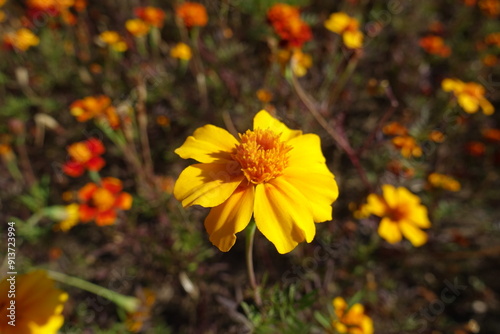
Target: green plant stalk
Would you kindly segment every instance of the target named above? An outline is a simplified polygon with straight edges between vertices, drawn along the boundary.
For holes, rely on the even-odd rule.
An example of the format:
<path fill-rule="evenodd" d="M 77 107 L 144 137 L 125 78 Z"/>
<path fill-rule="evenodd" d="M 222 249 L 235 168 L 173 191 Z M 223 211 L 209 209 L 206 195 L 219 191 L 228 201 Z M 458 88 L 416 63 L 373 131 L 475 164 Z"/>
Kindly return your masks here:
<path fill-rule="evenodd" d="M 247 270 L 251 287 L 252 287 L 254 294 L 254 300 L 257 306 L 260 306 L 262 303 L 259 288 L 256 281 L 253 263 L 253 249 L 254 239 L 256 228 L 256 223 L 252 220 L 246 229 L 246 249 L 245 247 L 246 254 L 246 258 Z"/>
<path fill-rule="evenodd" d="M 344 88 L 357 66 L 359 59 L 359 57 L 355 54 L 349 61 L 346 68 L 340 77 L 337 83 L 334 87 L 330 96 L 329 102 L 328 105 L 331 106 L 336 102 L 341 92 Z"/>
<path fill-rule="evenodd" d="M 116 292 L 110 290 L 77 277 L 69 276 L 65 274 L 58 272 L 47 270 L 48 276 L 53 279 L 57 281 L 92 293 L 107 299 L 113 302 L 118 306 L 124 309 L 130 313 L 135 312 L 139 308 L 140 304 L 140 300 L 136 297 L 126 296 Z"/>
<path fill-rule="evenodd" d="M 198 42 L 200 29 L 196 27 L 192 29 L 191 38 L 191 44 L 193 45 L 194 53 L 194 62 L 195 74 L 197 83 L 201 98 L 201 106 L 203 111 L 208 111 L 208 93 L 206 81 L 206 77 L 204 71 L 204 67 L 202 62 Z"/>

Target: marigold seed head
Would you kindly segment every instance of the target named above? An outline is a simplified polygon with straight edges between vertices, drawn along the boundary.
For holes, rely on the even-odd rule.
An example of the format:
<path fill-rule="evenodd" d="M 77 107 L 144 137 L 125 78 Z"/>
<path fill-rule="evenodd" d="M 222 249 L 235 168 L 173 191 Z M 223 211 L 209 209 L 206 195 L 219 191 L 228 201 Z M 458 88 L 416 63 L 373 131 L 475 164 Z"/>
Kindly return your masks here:
<path fill-rule="evenodd" d="M 288 153 L 292 148 L 280 140 L 280 135 L 270 130 L 257 129 L 253 131 L 249 130 L 245 133 L 240 135 L 241 144 L 237 145 L 231 157 L 240 164 L 241 170 L 250 183 L 257 184 L 267 182 L 276 177 L 282 175 L 284 170 L 288 164 Z"/>

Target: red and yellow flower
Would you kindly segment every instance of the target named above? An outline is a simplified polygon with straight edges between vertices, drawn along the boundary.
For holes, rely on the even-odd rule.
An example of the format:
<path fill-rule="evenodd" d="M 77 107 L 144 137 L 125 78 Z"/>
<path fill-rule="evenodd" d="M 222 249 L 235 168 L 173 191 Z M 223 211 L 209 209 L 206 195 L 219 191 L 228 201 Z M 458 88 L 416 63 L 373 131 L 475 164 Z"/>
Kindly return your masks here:
<path fill-rule="evenodd" d="M 73 102 L 70 106 L 70 111 L 72 115 L 76 117 L 79 122 L 85 122 L 95 117 L 102 118 L 106 120 L 112 128 L 117 128 L 120 124 L 120 120 L 116 112 L 115 107 L 111 105 L 111 100 L 108 96 L 102 95 L 97 96 L 89 96 L 77 101 Z"/>
<path fill-rule="evenodd" d="M 74 177 L 81 176 L 85 170 L 98 171 L 105 165 L 104 159 L 100 156 L 106 151 L 103 144 L 99 139 L 91 138 L 85 141 L 74 143 L 67 148 L 68 153 L 70 156 L 70 160 L 63 165 L 63 172 L 68 175 Z"/>
<path fill-rule="evenodd" d="M 176 15 L 182 20 L 184 24 L 187 28 L 191 28 L 197 26 L 202 27 L 206 25 L 208 21 L 208 17 L 206 9 L 202 4 L 194 2 L 185 2 L 176 8 Z"/>
<path fill-rule="evenodd" d="M 459 105 L 463 108 L 465 112 L 472 114 L 477 112 L 480 107 L 485 115 L 491 115 L 495 111 L 493 106 L 485 97 L 485 88 L 480 84 L 472 82 L 463 82 L 457 79 L 444 79 L 442 82 L 442 89 L 447 92 L 452 92 L 457 99 Z"/>
<path fill-rule="evenodd" d="M 357 49 L 362 47 L 363 43 L 364 35 L 359 29 L 359 21 L 343 12 L 339 12 L 335 13 L 332 13 L 329 17 L 324 23 L 325 28 L 337 34 L 341 35 L 345 46 L 351 49 Z"/>
<path fill-rule="evenodd" d="M 372 214 L 382 218 L 378 230 L 378 234 L 389 243 L 393 244 L 401 241 L 403 234 L 415 247 L 419 247 L 427 242 L 427 234 L 420 229 L 432 227 L 428 217 L 427 208 L 420 203 L 420 198 L 412 193 L 407 189 L 403 187 L 394 188 L 396 187 L 387 184 L 382 186 L 382 195 L 370 194 L 367 200 L 366 209 Z"/>
<path fill-rule="evenodd" d="M 336 297 L 332 302 L 336 318 L 332 322 L 332 327 L 335 329 L 336 333 L 343 334 L 373 334 L 374 330 L 373 326 L 373 322 L 371 318 L 365 314 L 363 305 L 359 303 L 353 304 L 350 308 L 342 297 Z"/>
<path fill-rule="evenodd" d="M 140 37 L 146 35 L 149 31 L 151 26 L 141 19 L 131 19 L 126 21 L 125 26 L 128 32 L 130 33 L 136 37 Z"/>
<path fill-rule="evenodd" d="M 254 130 L 248 130 L 237 139 L 224 129 L 211 125 L 199 128 L 175 152 L 184 159 L 193 159 L 201 162 L 186 168 L 180 175 L 174 187 L 174 195 L 184 207 L 195 205 L 212 208 L 204 223 L 211 242 L 222 251 L 228 251 L 236 242 L 236 234 L 244 229 L 253 217 L 258 228 L 266 238 L 272 242 L 280 253 L 291 252 L 301 241 L 311 242 L 315 235 L 315 222 L 324 222 L 332 219 L 332 204 L 338 196 L 338 189 L 334 176 L 327 168 L 320 144 L 320 138 L 314 134 L 304 134 L 299 130 L 291 130 L 263 109 L 254 117 Z"/>
<path fill-rule="evenodd" d="M 40 39 L 28 29 L 22 28 L 12 33 L 8 33 L 3 36 L 3 42 L 7 47 L 14 48 L 21 51 L 25 51 L 34 46 L 38 46 Z"/>
<path fill-rule="evenodd" d="M 277 3 L 270 8 L 267 13 L 267 17 L 275 31 L 286 44 L 287 47 L 297 48 L 301 48 L 303 44 L 312 38 L 312 33 L 309 25 L 300 18 L 300 13 L 297 7 L 296 7 L 281 3 Z"/>
<path fill-rule="evenodd" d="M 12 299 L 8 298 L 9 294 L 10 284 L 6 276 L 0 283 L 0 316 L 2 320 L 0 323 L 0 333 L 5 334 L 37 334 L 41 333 L 46 334 L 56 334 L 65 322 L 62 313 L 64 305 L 68 298 L 67 293 L 55 288 L 53 279 L 48 278 L 46 271 L 38 270 L 29 273 L 17 276 L 15 281 L 16 289 L 15 306 L 16 310 L 15 315 L 15 326 L 8 325 L 10 311 L 7 309 L 10 305 Z"/>
<path fill-rule="evenodd" d="M 110 177 L 102 178 L 101 185 L 98 185 L 94 183 L 88 183 L 78 191 L 78 197 L 82 203 L 79 207 L 79 217 L 82 222 L 88 222 L 95 219 L 96 224 L 100 226 L 115 224 L 114 223 L 117 217 L 117 210 L 130 210 L 133 200 L 131 195 L 126 192 L 122 192 L 122 182 L 118 179 Z"/>

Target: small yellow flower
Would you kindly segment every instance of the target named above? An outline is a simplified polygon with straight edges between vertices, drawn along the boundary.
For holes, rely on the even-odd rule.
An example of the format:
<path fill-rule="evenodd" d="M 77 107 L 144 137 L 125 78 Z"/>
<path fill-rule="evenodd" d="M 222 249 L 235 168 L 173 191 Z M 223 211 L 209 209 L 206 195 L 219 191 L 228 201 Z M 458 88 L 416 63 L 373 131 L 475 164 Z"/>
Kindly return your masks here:
<path fill-rule="evenodd" d="M 431 173 L 428 177 L 428 181 L 430 185 L 436 188 L 441 188 L 450 191 L 456 192 L 460 190 L 461 186 L 459 182 L 455 179 L 449 176 L 443 174 L 437 173 Z"/>
<path fill-rule="evenodd" d="M 67 205 L 64 210 L 65 210 L 65 218 L 54 227 L 55 230 L 60 230 L 64 232 L 68 231 L 73 227 L 78 224 L 79 220 L 79 205 L 75 203 L 72 204 L 68 205 Z"/>
<path fill-rule="evenodd" d="M 306 75 L 307 71 L 312 65 L 312 58 L 310 54 L 303 53 L 300 49 L 294 49 L 291 60 L 291 64 L 293 72 L 294 72 L 295 76 L 300 77 Z"/>
<path fill-rule="evenodd" d="M 407 189 L 403 187 L 394 188 L 396 187 L 387 184 L 382 186 L 383 195 L 369 194 L 367 201 L 367 209 L 370 213 L 382 218 L 378 231 L 379 235 L 391 244 L 401 241 L 403 234 L 415 247 L 419 247 L 427 242 L 427 234 L 420 228 L 429 228 L 431 224 L 428 218 L 427 208 L 420 203 L 420 198 L 412 193 Z"/>
<path fill-rule="evenodd" d="M 406 158 L 414 157 L 418 157 L 422 156 L 422 150 L 420 146 L 419 146 L 414 138 L 410 136 L 397 136 L 392 139 L 392 142 L 395 147 L 400 150 L 401 154 Z"/>
<path fill-rule="evenodd" d="M 263 109 L 254 117 L 254 130 L 248 130 L 236 138 L 224 129 L 211 125 L 199 128 L 174 152 L 185 159 L 193 159 L 201 162 L 186 168 L 180 175 L 174 187 L 174 195 L 184 207 L 195 205 L 212 208 L 205 221 L 205 226 L 210 237 L 210 241 L 222 251 L 229 251 L 236 241 L 236 234 L 244 229 L 249 223 L 253 215 L 257 227 L 267 239 L 271 241 L 280 253 L 289 253 L 302 241 L 312 242 L 316 229 L 315 222 L 324 222 L 332 219 L 332 204 L 338 196 L 338 189 L 334 176 L 328 169 L 321 151 L 320 138 L 314 134 L 304 134 L 299 130 L 291 130 Z"/>
<path fill-rule="evenodd" d="M 63 324 L 64 320 L 62 313 L 65 303 L 68 298 L 66 293 L 54 287 L 54 281 L 50 279 L 45 271 L 41 270 L 37 270 L 23 275 L 18 275 L 15 282 L 16 288 L 15 299 L 9 298 L 10 283 L 7 277 L 0 282 L 0 300 L 2 321 L 0 321 L 0 333 L 5 334 L 25 333 L 30 334 L 40 333 L 47 334 L 56 334 Z M 10 306 L 11 300 L 15 300 L 15 327 L 8 324 L 10 311 L 6 310 Z"/>
<path fill-rule="evenodd" d="M 484 97 L 485 93 L 485 88 L 480 84 L 472 82 L 463 82 L 457 79 L 444 79 L 441 84 L 444 91 L 453 93 L 457 99 L 459 105 L 463 108 L 465 112 L 472 114 L 477 112 L 480 107 L 485 115 L 491 115 L 495 112 L 493 105 Z"/>
<path fill-rule="evenodd" d="M 192 57 L 192 53 L 191 49 L 187 44 L 183 43 L 179 43 L 171 49 L 170 53 L 171 57 L 183 60 L 190 60 Z"/>
<path fill-rule="evenodd" d="M 136 37 L 140 37 L 145 35 L 149 32 L 150 28 L 150 27 L 147 23 L 140 19 L 131 19 L 126 21 L 126 28 L 130 33 Z"/>
<path fill-rule="evenodd" d="M 332 327 L 340 334 L 373 334 L 374 331 L 372 319 L 364 313 L 364 308 L 362 304 L 357 303 L 348 308 L 348 305 L 342 297 L 336 297 L 332 302 L 335 312 L 336 318 L 332 323 Z"/>
<path fill-rule="evenodd" d="M 446 138 L 444 134 L 440 131 L 436 130 L 434 130 L 430 132 L 428 138 L 429 136 L 429 139 L 437 143 L 442 143 L 445 139 Z"/>
<path fill-rule="evenodd" d="M 324 23 L 325 28 L 329 30 L 342 36 L 344 44 L 349 48 L 354 49 L 361 48 L 363 43 L 363 33 L 359 29 L 359 21 L 343 12 L 339 12 L 335 13 L 332 13 L 329 17 Z"/>
<path fill-rule="evenodd" d="M 39 44 L 39 38 L 35 35 L 29 30 L 25 28 L 21 28 L 14 33 L 4 35 L 4 42 L 9 45 L 19 50 L 24 51 L 28 50 L 30 47 L 35 46 Z"/>
<path fill-rule="evenodd" d="M 127 50 L 127 45 L 120 35 L 115 31 L 103 31 L 99 36 L 99 40 L 108 45 L 112 47 L 115 51 L 119 52 L 123 52 Z"/>

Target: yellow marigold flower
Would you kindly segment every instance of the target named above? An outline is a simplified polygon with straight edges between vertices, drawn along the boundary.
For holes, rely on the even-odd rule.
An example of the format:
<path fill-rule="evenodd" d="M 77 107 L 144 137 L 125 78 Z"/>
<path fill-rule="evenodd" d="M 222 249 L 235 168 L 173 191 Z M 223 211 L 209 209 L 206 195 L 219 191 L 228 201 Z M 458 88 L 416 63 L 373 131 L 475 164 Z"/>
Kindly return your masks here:
<path fill-rule="evenodd" d="M 271 241 L 281 254 L 291 252 L 301 241 L 311 242 L 315 235 L 315 222 L 324 222 L 332 219 L 332 204 L 338 196 L 338 188 L 333 174 L 328 170 L 321 149 L 319 136 L 312 134 L 304 134 L 299 130 L 291 130 L 286 125 L 274 118 L 267 111 L 261 110 L 254 118 L 254 130 L 249 130 L 235 138 L 224 129 L 211 125 L 206 125 L 198 129 L 174 152 L 184 159 L 193 159 L 201 162 L 186 168 L 180 175 L 174 187 L 174 195 L 184 207 L 195 205 L 212 208 L 205 221 L 205 225 L 210 241 L 222 251 L 229 251 L 236 241 L 236 234 L 246 227 L 253 215 L 257 227 L 267 239 Z"/>
<path fill-rule="evenodd" d="M 119 52 L 123 52 L 127 50 L 127 45 L 120 35 L 115 31 L 103 31 L 99 36 L 99 40 L 108 45 L 112 47 L 115 51 Z"/>
<path fill-rule="evenodd" d="M 451 92 L 454 94 L 457 99 L 458 103 L 466 112 L 471 114 L 477 112 L 480 107 L 485 115 L 490 115 L 494 113 L 494 106 L 484 97 L 485 93 L 485 89 L 482 85 L 472 82 L 463 82 L 457 79 L 444 79 L 441 84 L 444 91 Z"/>
<path fill-rule="evenodd" d="M 126 21 L 126 28 L 130 33 L 136 37 L 140 37 L 145 35 L 149 32 L 150 28 L 150 27 L 147 23 L 140 19 L 131 19 Z"/>
<path fill-rule="evenodd" d="M 374 331 L 372 319 L 364 313 L 364 308 L 362 304 L 357 303 L 348 308 L 348 305 L 342 297 L 336 297 L 332 302 L 335 312 L 336 318 L 332 323 L 332 327 L 340 334 L 373 334 Z"/>
<path fill-rule="evenodd" d="M 177 43 L 176 46 L 171 49 L 170 54 L 173 58 L 175 58 L 183 60 L 190 60 L 192 57 L 192 53 L 191 49 L 187 44 L 183 43 Z"/>
<path fill-rule="evenodd" d="M 414 138 L 410 136 L 397 136 L 392 139 L 392 142 L 395 147 L 400 150 L 401 154 L 406 158 L 410 158 L 411 156 L 416 157 L 420 157 L 422 154 L 422 150 L 420 146 L 419 146 Z"/>
<path fill-rule="evenodd" d="M 427 234 L 420 228 L 429 228 L 431 224 L 428 218 L 427 208 L 420 204 L 420 198 L 412 193 L 407 189 L 403 187 L 394 188 L 396 187 L 387 184 L 382 186 L 383 195 L 369 194 L 367 201 L 367 209 L 373 214 L 382 218 L 381 222 L 378 229 L 378 234 L 384 239 L 392 244 L 401 241 L 403 234 L 415 247 L 419 247 L 427 242 Z"/>
<path fill-rule="evenodd" d="M 208 16 L 205 8 L 202 4 L 194 2 L 183 2 L 180 6 L 176 8 L 176 15 L 183 20 L 184 23 L 187 28 L 191 28 L 195 26 L 199 26 L 201 27 L 206 25 L 208 21 Z"/>
<path fill-rule="evenodd" d="M 118 115 L 114 106 L 111 105 L 111 100 L 108 96 L 102 95 L 97 96 L 89 96 L 84 98 L 80 100 L 74 101 L 70 106 L 70 111 L 72 115 L 76 117 L 77 121 L 81 122 L 85 122 L 95 117 L 104 118 L 109 124 L 113 128 L 117 128 L 120 124 L 120 120 Z"/>
<path fill-rule="evenodd" d="M 310 54 L 303 53 L 300 49 L 295 49 L 293 52 L 291 60 L 291 64 L 293 72 L 294 72 L 295 76 L 300 77 L 306 75 L 307 71 L 312 65 L 312 58 Z"/>
<path fill-rule="evenodd" d="M 64 214 L 65 216 L 62 221 L 55 225 L 54 229 L 56 230 L 60 230 L 64 232 L 68 231 L 76 225 L 78 224 L 79 220 L 79 205 L 75 203 L 68 205 L 64 207 Z"/>
<path fill-rule="evenodd" d="M 461 186 L 459 182 L 455 179 L 449 176 L 443 174 L 437 173 L 431 173 L 428 177 L 428 181 L 431 186 L 437 188 L 441 188 L 450 191 L 456 192 L 460 190 Z"/>
<path fill-rule="evenodd" d="M 28 29 L 22 28 L 13 33 L 11 33 L 4 35 L 4 43 L 10 46 L 19 50 L 24 51 L 28 50 L 30 47 L 35 46 L 39 44 L 39 38 L 35 35 Z"/>
<path fill-rule="evenodd" d="M 336 13 L 332 13 L 329 17 L 324 23 L 325 28 L 329 30 L 342 36 L 344 44 L 349 48 L 354 49 L 361 48 L 363 43 L 363 33 L 359 29 L 359 21 L 356 19 L 342 12 L 338 12 Z"/>
<path fill-rule="evenodd" d="M 15 298 L 8 297 L 11 283 L 8 276 L 3 279 L 0 283 L 0 305 L 2 305 L 0 313 L 2 320 L 0 323 L 0 333 L 5 334 L 16 334 L 20 333 L 27 334 L 33 333 L 56 334 L 63 324 L 64 320 L 62 313 L 65 303 L 68 298 L 66 293 L 54 287 L 54 281 L 50 279 L 45 271 L 41 270 L 37 270 L 29 273 L 17 276 L 15 283 L 16 287 L 15 292 Z M 7 323 L 13 319 L 9 317 L 11 311 L 8 310 L 13 300 L 15 302 L 15 327 Z"/>

